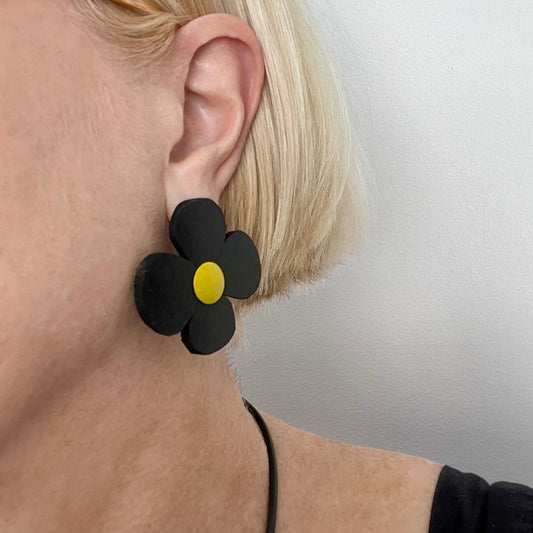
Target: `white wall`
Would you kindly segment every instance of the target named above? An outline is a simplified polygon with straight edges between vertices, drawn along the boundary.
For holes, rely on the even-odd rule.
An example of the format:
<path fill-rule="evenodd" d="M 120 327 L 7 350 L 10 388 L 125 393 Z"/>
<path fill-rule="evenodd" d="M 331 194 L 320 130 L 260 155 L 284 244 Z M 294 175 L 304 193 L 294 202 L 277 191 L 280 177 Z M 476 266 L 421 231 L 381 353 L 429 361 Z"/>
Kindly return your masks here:
<path fill-rule="evenodd" d="M 422 456 L 484 477 L 489 483 L 502 480 L 533 484 L 533 2 L 522 0 L 312 0 L 317 19 L 339 64 L 353 103 L 354 118 L 370 168 L 368 179 L 372 195 L 373 229 L 365 248 L 351 263 L 337 268 L 322 285 L 268 305 L 246 319 L 251 346 L 234 354 L 244 396 L 264 410 L 292 424 L 335 440 Z"/>

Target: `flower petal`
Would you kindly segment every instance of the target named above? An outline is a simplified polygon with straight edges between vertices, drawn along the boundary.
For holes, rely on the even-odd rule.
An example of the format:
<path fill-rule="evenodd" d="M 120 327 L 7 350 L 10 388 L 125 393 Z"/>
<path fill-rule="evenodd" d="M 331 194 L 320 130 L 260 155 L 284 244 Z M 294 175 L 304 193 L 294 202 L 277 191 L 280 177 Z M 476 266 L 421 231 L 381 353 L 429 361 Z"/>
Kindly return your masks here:
<path fill-rule="evenodd" d="M 251 238 L 244 232 L 238 230 L 227 233 L 222 251 L 216 262 L 221 268 L 225 277 L 225 282 L 224 295 L 240 299 L 244 299 L 249 297 L 255 292 L 259 285 L 261 277 L 261 267 L 258 252 Z"/>
<path fill-rule="evenodd" d="M 183 201 L 176 208 L 171 218 L 169 226 L 170 239 L 181 256 L 189 260 L 197 267 L 208 261 L 214 261 L 223 247 L 226 228 L 223 214 L 217 203 L 208 198 L 195 198 Z"/>
<path fill-rule="evenodd" d="M 135 300 L 139 314 L 146 324 L 160 334 L 170 336 L 179 333 L 187 323 L 194 311 L 197 300 L 194 294 L 192 282 L 195 270 L 194 264 L 183 258 L 169 253 L 156 253 L 146 256 L 138 267 L 134 283 Z"/>
<path fill-rule="evenodd" d="M 195 354 L 208 355 L 219 350 L 225 346 L 233 336 L 235 329 L 235 319 L 233 309 L 230 301 L 223 296 L 217 303 L 209 305 L 204 304 L 198 300 L 195 312 L 181 333 L 183 342 L 190 352 Z"/>

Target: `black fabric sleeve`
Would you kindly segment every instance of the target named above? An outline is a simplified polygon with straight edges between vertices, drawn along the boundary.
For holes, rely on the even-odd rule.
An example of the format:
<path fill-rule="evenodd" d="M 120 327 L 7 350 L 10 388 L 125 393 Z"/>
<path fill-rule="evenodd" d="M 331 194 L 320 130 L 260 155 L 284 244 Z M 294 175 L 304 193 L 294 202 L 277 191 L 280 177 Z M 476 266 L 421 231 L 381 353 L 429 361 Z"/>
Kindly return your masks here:
<path fill-rule="evenodd" d="M 444 465 L 436 485 L 430 520 L 429 533 L 533 533 L 533 488 L 522 484 L 500 481 L 491 485 L 478 475 L 471 473 L 464 473 L 448 465 Z"/>

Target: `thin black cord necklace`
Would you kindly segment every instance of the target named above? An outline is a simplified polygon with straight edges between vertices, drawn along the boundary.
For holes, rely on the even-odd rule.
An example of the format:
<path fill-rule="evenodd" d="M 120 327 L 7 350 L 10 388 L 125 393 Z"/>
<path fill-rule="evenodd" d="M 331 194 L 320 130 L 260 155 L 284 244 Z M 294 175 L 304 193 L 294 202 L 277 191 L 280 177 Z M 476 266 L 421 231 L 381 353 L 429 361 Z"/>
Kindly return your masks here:
<path fill-rule="evenodd" d="M 277 495 L 278 491 L 277 472 L 277 463 L 273 444 L 271 436 L 267 426 L 263 418 L 254 406 L 252 405 L 243 397 L 244 405 L 253 416 L 261 431 L 267 447 L 269 463 L 269 500 L 267 526 L 266 533 L 275 533 L 277 509 Z"/>

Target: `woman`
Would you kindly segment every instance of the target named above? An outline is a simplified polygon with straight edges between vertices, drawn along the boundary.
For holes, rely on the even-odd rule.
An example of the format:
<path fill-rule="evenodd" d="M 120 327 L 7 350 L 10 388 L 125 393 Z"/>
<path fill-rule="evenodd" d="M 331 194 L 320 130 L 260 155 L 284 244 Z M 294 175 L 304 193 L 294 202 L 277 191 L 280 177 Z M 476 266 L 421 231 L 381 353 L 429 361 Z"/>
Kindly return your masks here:
<path fill-rule="evenodd" d="M 424 458 L 335 442 L 291 426 L 244 403 L 228 360 L 230 349 L 242 342 L 242 315 L 299 282 L 315 281 L 359 247 L 366 228 L 366 195 L 339 81 L 305 12 L 292 0 L 48 0 L 6 0 L 1 4 L 0 140 L 2 144 L 0 251 L 0 362 L 0 511 L 2 533 L 55 532 L 262 532 L 352 532 L 409 532 L 480 531 L 483 519 L 495 531 L 531 531 L 532 489 L 516 484 L 492 485 Z M 194 227 L 220 228 L 219 205 L 228 230 L 238 230 L 249 261 L 233 282 L 231 299 L 237 328 L 234 336 L 229 306 L 218 321 L 207 315 L 193 323 L 192 309 L 179 300 L 170 276 L 165 278 L 151 254 L 162 254 L 186 273 L 195 249 Z M 191 205 L 205 206 L 206 212 L 192 209 L 190 223 L 178 224 Z M 195 286 L 193 295 L 209 309 Z"/>

